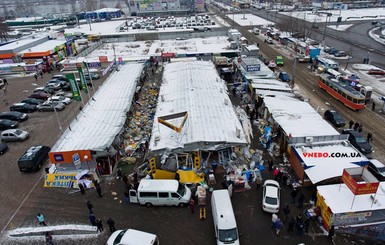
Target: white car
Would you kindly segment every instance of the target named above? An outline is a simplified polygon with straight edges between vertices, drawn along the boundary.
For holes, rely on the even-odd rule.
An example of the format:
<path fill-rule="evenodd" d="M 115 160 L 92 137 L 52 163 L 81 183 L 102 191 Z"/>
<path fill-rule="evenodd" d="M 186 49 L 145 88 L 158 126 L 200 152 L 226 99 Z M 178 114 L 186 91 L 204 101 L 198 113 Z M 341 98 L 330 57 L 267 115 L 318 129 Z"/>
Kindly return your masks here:
<path fill-rule="evenodd" d="M 57 102 L 47 101 L 37 106 L 38 111 L 42 112 L 45 111 L 54 111 L 55 109 L 59 111 L 61 111 L 65 109 L 65 104 L 60 102 Z"/>
<path fill-rule="evenodd" d="M 53 96 L 47 99 L 49 100 L 46 101 L 60 102 L 65 104 L 66 105 L 67 105 L 71 103 L 71 99 L 64 96 Z"/>
<path fill-rule="evenodd" d="M 55 90 L 59 90 L 61 89 L 61 85 L 58 83 L 47 83 L 45 86 L 45 88 L 49 88 Z"/>
<path fill-rule="evenodd" d="M 271 37 L 267 37 L 265 40 L 265 43 L 272 44 L 273 44 L 273 39 Z"/>
<path fill-rule="evenodd" d="M 262 207 L 265 212 L 273 213 L 277 213 L 279 212 L 280 204 L 280 186 L 278 182 L 273 180 L 267 180 L 264 182 L 263 189 L 263 194 Z"/>
<path fill-rule="evenodd" d="M 55 93 L 54 97 L 55 96 L 63 96 L 71 99 L 73 98 L 73 94 L 70 92 L 58 91 L 60 92 Z"/>
<path fill-rule="evenodd" d="M 9 130 L 4 130 L 1 134 L 1 139 L 3 142 L 10 141 L 23 141 L 28 139 L 29 137 L 29 133 L 26 131 L 25 131 L 18 129 L 7 129 Z"/>
<path fill-rule="evenodd" d="M 107 245 L 123 245 L 127 244 L 127 245 L 131 244 L 136 245 L 136 244 L 145 245 L 160 245 L 159 240 L 157 236 L 153 234 L 132 229 L 129 229 L 125 230 L 118 230 L 113 233 L 112 233 L 107 242 Z"/>

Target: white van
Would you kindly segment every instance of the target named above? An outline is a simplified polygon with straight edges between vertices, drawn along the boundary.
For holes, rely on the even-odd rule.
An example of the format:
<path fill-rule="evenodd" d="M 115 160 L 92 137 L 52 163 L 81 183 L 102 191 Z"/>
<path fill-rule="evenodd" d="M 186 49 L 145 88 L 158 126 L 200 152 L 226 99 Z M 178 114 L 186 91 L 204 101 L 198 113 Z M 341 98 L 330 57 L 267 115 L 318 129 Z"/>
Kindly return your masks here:
<path fill-rule="evenodd" d="M 255 35 L 259 35 L 260 33 L 260 29 L 256 28 L 253 28 L 253 32 Z"/>
<path fill-rule="evenodd" d="M 130 190 L 129 193 L 130 203 L 138 203 L 142 205 L 146 205 L 147 207 L 156 206 L 181 206 L 179 207 L 187 206 L 191 198 L 191 190 L 184 185 L 180 184 L 177 180 L 162 180 L 146 179 L 142 179 L 137 190 Z"/>
<path fill-rule="evenodd" d="M 212 192 L 211 202 L 213 218 L 214 222 L 215 234 L 217 241 L 217 245 L 231 244 L 238 245 L 240 244 L 239 241 L 237 226 L 229 194 L 228 190 L 216 190 Z"/>
<path fill-rule="evenodd" d="M 129 229 L 125 230 L 118 230 L 113 233 L 112 233 L 107 242 L 107 245 L 113 245 L 117 244 L 122 245 L 160 245 L 159 240 L 157 236 L 153 234 L 132 229 Z"/>

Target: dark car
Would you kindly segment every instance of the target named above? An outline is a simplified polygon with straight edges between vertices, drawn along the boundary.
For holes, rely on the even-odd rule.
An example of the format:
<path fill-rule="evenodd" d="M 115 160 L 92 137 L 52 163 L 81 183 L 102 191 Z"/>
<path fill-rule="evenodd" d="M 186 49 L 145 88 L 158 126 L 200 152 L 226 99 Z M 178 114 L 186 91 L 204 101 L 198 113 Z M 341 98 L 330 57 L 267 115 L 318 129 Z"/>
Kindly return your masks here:
<path fill-rule="evenodd" d="M 41 168 L 48 157 L 48 154 L 50 150 L 50 147 L 41 145 L 37 145 L 39 146 L 33 146 L 31 147 L 22 155 L 18 161 L 18 164 L 20 172 L 31 171 L 36 171 L 40 169 Z"/>
<path fill-rule="evenodd" d="M 15 111 L 12 111 L 8 112 L 4 112 L 0 113 L 0 119 L 6 119 L 16 121 L 24 121 L 28 119 L 28 114 Z"/>
<path fill-rule="evenodd" d="M 6 119 L 0 119 L 0 130 L 4 130 L 17 128 L 19 126 L 19 122 Z"/>
<path fill-rule="evenodd" d="M 42 100 L 31 98 L 27 98 L 29 99 L 25 99 L 21 101 L 21 103 L 25 103 L 33 105 L 38 105 L 44 102 L 44 100 Z"/>
<path fill-rule="evenodd" d="M 335 48 L 331 47 L 330 48 L 326 48 L 325 47 L 324 52 L 330 54 L 334 54 L 338 52 L 339 50 Z"/>
<path fill-rule="evenodd" d="M 342 127 L 346 125 L 346 121 L 345 120 L 337 111 L 330 109 L 331 110 L 326 110 L 324 114 L 324 118 L 331 123 L 337 128 Z"/>
<path fill-rule="evenodd" d="M 33 98 L 43 100 L 47 100 L 50 96 L 50 94 L 42 92 L 37 92 L 39 93 L 34 93 L 29 96 L 28 98 Z"/>
<path fill-rule="evenodd" d="M 347 56 L 346 52 L 344 51 L 339 51 L 333 54 L 335 55 L 333 56 L 338 57 L 343 57 Z"/>
<path fill-rule="evenodd" d="M 385 75 L 385 70 L 377 69 L 370 69 L 368 72 L 368 74 L 373 75 Z"/>
<path fill-rule="evenodd" d="M 8 149 L 8 146 L 4 143 L 0 142 L 0 155 L 4 154 Z"/>
<path fill-rule="evenodd" d="M 290 82 L 291 80 L 291 79 L 288 73 L 284 72 L 280 72 L 278 77 L 281 81 L 286 82 Z"/>
<path fill-rule="evenodd" d="M 368 165 L 368 170 L 380 181 L 385 181 L 385 165 L 377 160 L 375 159 L 371 159 Z"/>
<path fill-rule="evenodd" d="M 357 131 L 350 129 L 346 129 L 342 131 L 342 134 L 348 134 L 349 136 L 348 141 L 354 146 L 362 153 L 365 154 L 370 154 L 372 151 L 372 147 L 362 135 L 362 134 Z"/>
<path fill-rule="evenodd" d="M 33 105 L 25 103 L 16 103 L 11 106 L 10 107 L 10 111 L 16 111 L 20 112 L 29 113 L 36 111 L 36 105 Z"/>

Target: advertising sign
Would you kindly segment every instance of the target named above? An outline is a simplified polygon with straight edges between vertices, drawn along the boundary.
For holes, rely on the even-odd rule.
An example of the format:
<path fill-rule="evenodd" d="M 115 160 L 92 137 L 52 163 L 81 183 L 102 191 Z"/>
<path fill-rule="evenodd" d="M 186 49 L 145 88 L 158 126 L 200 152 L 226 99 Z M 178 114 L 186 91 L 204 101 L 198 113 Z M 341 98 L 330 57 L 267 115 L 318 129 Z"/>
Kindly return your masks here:
<path fill-rule="evenodd" d="M 72 183 L 75 185 L 76 180 L 77 181 L 75 177 L 76 175 L 76 173 L 66 174 L 61 174 L 55 173 L 57 174 L 46 174 L 45 176 L 44 187 L 54 187 L 69 188 Z"/>
<path fill-rule="evenodd" d="M 81 99 L 80 92 L 76 81 L 75 76 L 74 74 L 67 74 L 66 77 L 70 84 L 71 89 L 73 96 L 74 99 L 78 101 L 82 100 Z"/>
<path fill-rule="evenodd" d="M 81 163 L 80 156 L 78 153 L 74 153 L 76 154 L 72 155 L 72 159 L 74 164 L 77 169 L 79 169 L 81 167 Z"/>
<path fill-rule="evenodd" d="M 99 56 L 99 60 L 101 63 L 106 62 L 108 62 L 108 57 L 106 56 Z"/>
<path fill-rule="evenodd" d="M 379 182 L 371 182 L 373 183 L 367 182 L 363 183 L 359 183 L 355 180 L 353 176 L 352 177 L 346 169 L 344 169 L 342 176 L 342 180 L 346 185 L 352 192 L 354 195 L 358 195 L 367 194 L 376 193 L 379 185 Z"/>
<path fill-rule="evenodd" d="M 80 86 L 83 91 L 87 93 L 88 93 L 88 91 L 86 82 L 83 70 L 80 64 L 77 68 L 79 74 L 80 80 Z"/>
<path fill-rule="evenodd" d="M 321 217 L 323 218 L 324 224 L 327 228 L 330 227 L 331 223 L 332 214 L 330 210 L 328 205 L 326 203 L 323 197 L 318 192 L 317 194 L 317 201 L 316 206 L 320 207 Z"/>

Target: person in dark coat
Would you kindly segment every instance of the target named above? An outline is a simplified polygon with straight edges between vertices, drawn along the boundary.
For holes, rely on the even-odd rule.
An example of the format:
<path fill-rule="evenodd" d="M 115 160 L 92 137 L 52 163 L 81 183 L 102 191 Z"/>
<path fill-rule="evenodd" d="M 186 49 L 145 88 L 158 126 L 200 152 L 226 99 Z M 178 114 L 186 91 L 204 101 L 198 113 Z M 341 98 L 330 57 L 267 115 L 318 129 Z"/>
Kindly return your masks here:
<path fill-rule="evenodd" d="M 268 167 L 270 173 L 273 169 L 273 161 L 272 160 L 268 160 Z"/>
<path fill-rule="evenodd" d="M 194 213 L 195 207 L 195 203 L 194 199 L 191 199 L 189 203 L 189 207 L 191 211 L 192 215 Z"/>
<path fill-rule="evenodd" d="M 288 219 L 290 212 L 290 207 L 291 206 L 287 205 L 283 208 L 284 218 L 283 222 L 284 221 L 285 223 Z"/>
<path fill-rule="evenodd" d="M 92 208 L 93 210 L 93 206 L 91 202 L 89 201 L 87 201 L 87 206 L 89 210 L 90 214 L 91 213 L 93 212 Z"/>
<path fill-rule="evenodd" d="M 373 141 L 372 135 L 373 134 L 369 132 L 367 135 L 367 141 L 368 143 Z"/>
<path fill-rule="evenodd" d="M 298 198 L 298 203 L 297 207 L 300 208 L 304 207 L 303 206 L 303 202 L 305 197 L 303 193 L 300 193 L 299 197 Z"/>
<path fill-rule="evenodd" d="M 373 101 L 372 106 L 372 111 L 376 111 L 375 110 L 376 105 Z"/>
<path fill-rule="evenodd" d="M 94 185 L 99 196 L 100 197 L 102 197 L 100 184 L 99 184 L 97 180 L 95 180 L 94 183 Z"/>
<path fill-rule="evenodd" d="M 353 126 L 354 122 L 355 121 L 351 120 L 349 122 L 349 128 L 351 129 Z"/>
<path fill-rule="evenodd" d="M 295 203 L 296 198 L 298 193 L 296 189 L 294 188 L 291 192 L 291 196 L 292 200 L 291 198 L 291 203 Z"/>
<path fill-rule="evenodd" d="M 92 226 L 96 226 L 96 215 L 95 217 L 94 213 L 90 213 L 89 218 L 90 221 Z"/>
<path fill-rule="evenodd" d="M 112 233 L 116 231 L 115 224 L 116 223 L 112 220 L 111 216 L 107 221 L 107 223 L 109 226 L 109 228 L 111 232 Z"/>
<path fill-rule="evenodd" d="M 81 194 L 84 195 L 85 195 L 85 191 L 84 187 L 82 183 L 80 183 L 78 184 Z"/>
<path fill-rule="evenodd" d="M 356 132 L 358 129 L 360 124 L 357 122 L 353 124 L 355 125 L 354 126 L 353 128 Z"/>
<path fill-rule="evenodd" d="M 34 75 L 35 80 L 36 82 L 38 78 L 38 74 L 36 72 Z"/>
<path fill-rule="evenodd" d="M 363 129 L 363 127 L 362 122 L 359 126 L 357 131 L 361 133 Z"/>
<path fill-rule="evenodd" d="M 332 225 L 329 230 L 328 235 L 329 236 L 327 236 L 330 241 L 333 241 L 333 237 L 335 234 L 335 230 L 334 225 Z"/>
<path fill-rule="evenodd" d="M 103 224 L 101 219 L 97 218 L 96 220 L 96 224 L 98 231 L 103 232 L 104 228 L 103 229 Z"/>
<path fill-rule="evenodd" d="M 305 230 L 305 233 L 308 233 L 310 224 L 310 220 L 311 222 L 310 218 L 307 218 L 305 221 L 305 228 L 304 226 Z"/>
<path fill-rule="evenodd" d="M 295 221 L 293 217 L 292 218 L 291 217 L 288 225 L 288 230 L 286 231 L 290 234 L 292 234 L 294 230 Z"/>

